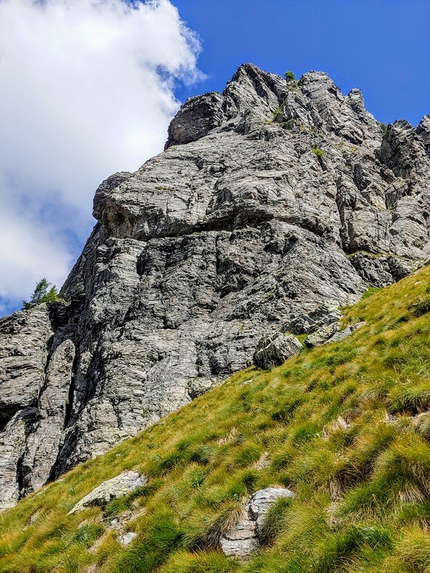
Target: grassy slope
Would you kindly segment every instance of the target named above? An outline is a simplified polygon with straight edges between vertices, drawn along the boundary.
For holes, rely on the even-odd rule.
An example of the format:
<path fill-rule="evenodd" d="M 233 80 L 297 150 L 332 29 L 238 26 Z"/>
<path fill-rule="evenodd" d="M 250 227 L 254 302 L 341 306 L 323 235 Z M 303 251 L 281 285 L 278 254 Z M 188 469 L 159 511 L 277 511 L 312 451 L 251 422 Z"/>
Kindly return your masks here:
<path fill-rule="evenodd" d="M 429 353 L 430 307 L 430 266 L 394 285 L 378 292 L 345 311 L 345 322 L 367 320 L 367 324 L 343 342 L 304 352 L 269 373 L 249 368 L 133 439 L 127 441 L 105 455 L 84 464 L 0 516 L 0 571 L 83 571 L 87 571 L 180 573 L 203 572 L 293 573 L 316 572 L 430 572 L 430 412 Z M 246 564 L 238 564 L 224 557 L 216 548 L 218 537 L 233 518 L 243 497 L 258 489 L 277 484 L 291 488 L 298 494 L 293 501 L 278 503 L 269 516 L 266 530 L 267 546 Z M 148 485 L 127 500 L 110 502 L 104 513 L 98 507 L 67 517 L 70 508 L 92 488 L 125 469 L 136 469 L 149 475 Z M 126 549 L 117 544 L 114 532 L 104 530 L 114 514 L 121 514 L 130 507 L 141 515 L 127 525 L 139 535 Z"/>

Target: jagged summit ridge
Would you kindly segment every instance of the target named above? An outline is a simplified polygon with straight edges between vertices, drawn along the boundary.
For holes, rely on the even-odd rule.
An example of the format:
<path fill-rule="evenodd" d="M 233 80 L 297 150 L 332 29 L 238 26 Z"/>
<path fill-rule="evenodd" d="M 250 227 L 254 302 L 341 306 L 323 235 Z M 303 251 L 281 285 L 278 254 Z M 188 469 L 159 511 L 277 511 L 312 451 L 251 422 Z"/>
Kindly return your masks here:
<path fill-rule="evenodd" d="M 383 134 L 380 125 L 365 109 L 359 89 L 344 96 L 325 73 L 311 71 L 295 83 L 247 64 L 238 69 L 222 94 L 206 94 L 188 101 L 172 121 L 165 151 L 144 164 L 136 173 L 116 173 L 101 184 L 94 199 L 94 214 L 98 222 L 61 292 L 68 304 L 58 303 L 15 314 L 0 321 L 0 410 L 2 424 L 0 438 L 0 488 L 3 508 L 79 462 L 103 452 L 125 437 L 132 436 L 248 364 L 260 338 L 280 331 L 288 321 L 313 311 L 322 302 L 352 303 L 359 298 L 369 284 L 380 286 L 393 282 L 427 259 L 429 248 L 429 120 L 425 117 L 416 130 L 404 120 L 395 123 Z"/>
<path fill-rule="evenodd" d="M 246 135 L 261 131 L 261 121 L 273 120 L 273 113 L 279 109 L 276 121 L 280 123 L 291 120 L 298 120 L 303 128 L 333 131 L 354 143 L 361 143 L 370 136 L 378 141 L 381 137 L 379 125 L 370 113 L 365 110 L 362 95 L 360 89 L 354 89 L 345 97 L 326 73 L 313 71 L 303 75 L 299 83 L 300 93 L 295 82 L 286 82 L 284 78 L 263 72 L 251 64 L 244 64 L 238 69 L 222 94 L 212 93 L 192 98 L 186 102 L 169 126 L 169 136 L 166 146 L 189 143 L 216 131 L 232 131 Z"/>

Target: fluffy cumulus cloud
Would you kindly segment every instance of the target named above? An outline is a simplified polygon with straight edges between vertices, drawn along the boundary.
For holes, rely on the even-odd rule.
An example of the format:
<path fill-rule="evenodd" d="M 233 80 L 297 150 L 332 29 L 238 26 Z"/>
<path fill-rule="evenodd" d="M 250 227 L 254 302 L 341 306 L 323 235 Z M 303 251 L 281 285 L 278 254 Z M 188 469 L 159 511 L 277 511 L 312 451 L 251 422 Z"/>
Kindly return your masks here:
<path fill-rule="evenodd" d="M 0 0 L 0 175 L 0 314 L 16 306 L 22 298 L 28 298 L 38 280 L 45 276 L 53 283 L 61 285 L 82 243 L 92 226 L 91 207 L 93 194 L 100 181 L 117 170 L 134 171 L 148 158 L 162 150 L 169 121 L 179 105 L 172 92 L 176 81 L 193 82 L 199 75 L 196 65 L 199 44 L 195 34 L 186 27 L 174 6 L 167 0 L 128 3 L 123 0 L 48 0 L 33 2 L 29 0 Z"/>

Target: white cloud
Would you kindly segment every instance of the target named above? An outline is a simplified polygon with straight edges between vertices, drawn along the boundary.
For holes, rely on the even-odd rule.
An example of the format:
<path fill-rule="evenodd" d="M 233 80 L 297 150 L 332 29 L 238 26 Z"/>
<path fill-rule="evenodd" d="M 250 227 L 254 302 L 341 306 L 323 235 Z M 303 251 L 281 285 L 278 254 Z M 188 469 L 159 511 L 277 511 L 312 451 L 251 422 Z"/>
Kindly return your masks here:
<path fill-rule="evenodd" d="M 48 0 L 36 2 L 29 0 L 0 0 L 0 193 L 0 297 L 19 300 L 30 295 L 36 282 L 44 276 L 58 285 L 64 280 L 73 258 L 68 240 L 72 227 L 81 241 L 93 225 L 90 215 L 94 191 L 103 178 L 118 170 L 134 171 L 148 158 L 162 150 L 169 121 L 179 106 L 172 93 L 175 79 L 192 82 L 199 76 L 195 62 L 200 47 L 196 36 L 182 23 L 175 7 L 167 0 L 150 1 L 128 4 L 122 0 Z"/>

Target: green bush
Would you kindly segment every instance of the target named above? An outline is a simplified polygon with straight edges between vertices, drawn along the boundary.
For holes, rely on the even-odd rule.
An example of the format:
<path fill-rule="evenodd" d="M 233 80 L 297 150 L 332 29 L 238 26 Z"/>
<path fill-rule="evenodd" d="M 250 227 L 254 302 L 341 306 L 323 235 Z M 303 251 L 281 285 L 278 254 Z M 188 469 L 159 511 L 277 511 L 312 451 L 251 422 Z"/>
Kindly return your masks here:
<path fill-rule="evenodd" d="M 273 116 L 272 121 L 276 121 L 278 117 L 282 112 L 282 108 L 280 106 L 273 111 Z"/>
<path fill-rule="evenodd" d="M 58 293 L 55 285 L 49 289 L 51 283 L 48 282 L 46 278 L 42 278 L 37 284 L 31 298 L 29 302 L 23 300 L 22 310 L 27 310 L 39 304 L 47 302 L 55 302 L 59 300 Z"/>
<path fill-rule="evenodd" d="M 323 158 L 324 154 L 324 151 L 319 148 L 314 147 L 313 149 L 312 147 L 312 152 L 319 158 Z"/>
<path fill-rule="evenodd" d="M 284 76 L 287 81 L 295 81 L 295 75 L 292 71 L 288 71 L 286 72 L 285 72 Z"/>
<path fill-rule="evenodd" d="M 383 135 L 384 134 L 387 132 L 387 125 L 385 123 L 381 122 L 379 124 L 380 129 Z"/>

